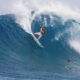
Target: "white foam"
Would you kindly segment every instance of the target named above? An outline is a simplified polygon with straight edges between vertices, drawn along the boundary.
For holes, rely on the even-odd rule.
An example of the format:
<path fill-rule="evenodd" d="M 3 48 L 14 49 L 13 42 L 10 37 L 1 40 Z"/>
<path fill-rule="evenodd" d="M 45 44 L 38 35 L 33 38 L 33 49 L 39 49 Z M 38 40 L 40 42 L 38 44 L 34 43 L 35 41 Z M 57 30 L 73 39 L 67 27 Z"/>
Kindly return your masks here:
<path fill-rule="evenodd" d="M 73 23 L 73 25 L 69 30 L 69 32 L 71 36 L 69 40 L 69 45 L 75 50 L 79 53 L 80 53 L 80 24 L 76 23 Z"/>
<path fill-rule="evenodd" d="M 79 54 L 80 52 L 80 42 L 79 42 L 76 40 L 72 40 L 70 41 L 69 42 L 71 47 L 77 51 Z"/>
<path fill-rule="evenodd" d="M 31 10 L 27 7 L 26 6 L 22 1 L 18 1 L 20 2 L 15 2 L 15 5 L 14 3 L 12 11 L 15 15 L 17 20 L 16 19 L 17 23 L 19 23 L 21 26 L 25 31 L 30 33 L 31 31 L 30 32 L 31 28 L 30 30 L 31 22 Z"/>
<path fill-rule="evenodd" d="M 35 17 L 36 16 L 40 15 L 41 14 L 47 14 L 51 16 L 51 14 L 55 14 L 61 17 L 62 17 L 63 21 L 63 22 L 70 18 L 74 18 L 75 19 L 80 20 L 80 16 L 79 12 L 80 12 L 77 8 L 77 10 L 74 9 L 74 10 L 68 6 L 62 3 L 57 0 L 58 1 L 54 0 L 50 0 L 52 1 L 47 0 L 41 1 L 43 0 L 31 0 L 23 1 L 25 0 L 21 0 L 17 2 L 15 2 L 15 4 L 13 6 L 12 12 L 16 15 L 17 19 L 17 21 L 22 27 L 26 32 L 31 33 L 31 23 Z M 35 13 L 34 14 L 32 17 L 31 13 L 34 9 Z M 47 25 L 46 19 L 43 21 L 45 21 L 44 24 Z M 51 19 L 53 20 L 52 17 Z"/>

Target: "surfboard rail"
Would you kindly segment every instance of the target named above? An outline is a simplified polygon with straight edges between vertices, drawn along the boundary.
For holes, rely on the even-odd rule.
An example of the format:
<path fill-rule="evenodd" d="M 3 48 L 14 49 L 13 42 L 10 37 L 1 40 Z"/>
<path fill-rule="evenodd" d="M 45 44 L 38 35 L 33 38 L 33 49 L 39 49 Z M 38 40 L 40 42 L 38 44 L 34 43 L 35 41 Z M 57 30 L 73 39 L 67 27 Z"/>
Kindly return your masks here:
<path fill-rule="evenodd" d="M 31 34 L 33 38 L 36 42 L 41 48 L 45 48 L 44 47 L 39 41 L 38 39 L 37 41 L 37 39 L 33 33 Z"/>

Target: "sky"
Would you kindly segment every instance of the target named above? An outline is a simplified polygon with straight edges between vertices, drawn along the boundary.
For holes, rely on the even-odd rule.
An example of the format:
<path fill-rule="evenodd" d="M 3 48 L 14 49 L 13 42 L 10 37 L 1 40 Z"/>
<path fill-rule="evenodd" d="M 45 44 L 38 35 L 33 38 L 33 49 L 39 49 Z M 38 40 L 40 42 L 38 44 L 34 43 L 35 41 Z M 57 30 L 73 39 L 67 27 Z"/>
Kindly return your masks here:
<path fill-rule="evenodd" d="M 1 13 L 10 13 L 11 8 L 14 2 L 15 3 L 15 1 L 21 1 L 21 0 L 0 0 L 0 15 Z M 72 7 L 77 7 L 80 8 L 80 0 L 56 0 L 61 2 L 63 3 L 72 6 Z M 28 2 L 28 0 L 24 0 L 25 1 Z M 43 0 L 40 0 L 40 1 L 43 1 Z M 45 0 L 46 2 L 47 0 Z M 23 1 L 23 0 L 22 0 Z M 30 1 L 30 0 L 29 0 Z M 55 1 L 55 0 L 54 0 Z"/>
<path fill-rule="evenodd" d="M 61 0 L 62 1 L 65 3 L 69 4 L 70 5 L 80 7 L 80 0 Z M 59 1 L 60 1 L 60 0 L 59 0 Z"/>

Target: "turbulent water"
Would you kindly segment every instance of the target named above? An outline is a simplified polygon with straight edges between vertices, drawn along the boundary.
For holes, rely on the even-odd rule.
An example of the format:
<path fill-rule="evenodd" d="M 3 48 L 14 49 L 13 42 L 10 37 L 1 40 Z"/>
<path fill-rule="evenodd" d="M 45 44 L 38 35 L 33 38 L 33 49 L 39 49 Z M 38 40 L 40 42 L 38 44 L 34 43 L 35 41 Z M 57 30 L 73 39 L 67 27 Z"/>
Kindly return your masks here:
<path fill-rule="evenodd" d="M 56 5 L 52 6 L 47 6 L 47 10 L 46 7 L 42 8 L 39 5 L 35 10 L 29 7 L 24 7 L 21 3 L 19 6 L 15 5 L 16 6 L 17 6 L 15 10 L 13 10 L 13 14 L 10 14 L 0 15 L 0 80 L 80 80 L 80 38 L 80 26 L 78 13 L 72 11 L 66 7 L 64 14 L 61 14 L 64 12 L 61 9 L 63 9 L 60 5 L 56 9 L 52 8 Z M 32 36 L 32 33 L 39 32 L 43 24 L 45 26 L 47 38 L 46 39 L 43 35 L 42 38 L 40 40 L 41 44 L 45 47 L 43 48 L 41 48 L 35 41 Z M 58 9 L 58 8 L 62 11 L 55 10 Z M 22 7 L 22 11 L 20 10 Z M 67 61 L 70 60 L 70 62 Z M 38 37 L 37 35 L 36 37 Z"/>

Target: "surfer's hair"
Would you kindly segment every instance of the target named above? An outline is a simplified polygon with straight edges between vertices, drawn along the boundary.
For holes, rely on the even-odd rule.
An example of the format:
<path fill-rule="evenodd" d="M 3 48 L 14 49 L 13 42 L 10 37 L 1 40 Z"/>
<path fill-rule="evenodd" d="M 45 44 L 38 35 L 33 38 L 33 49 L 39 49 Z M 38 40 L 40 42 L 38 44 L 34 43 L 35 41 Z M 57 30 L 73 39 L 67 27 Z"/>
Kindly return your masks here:
<path fill-rule="evenodd" d="M 42 28 L 45 28 L 43 24 Z"/>

